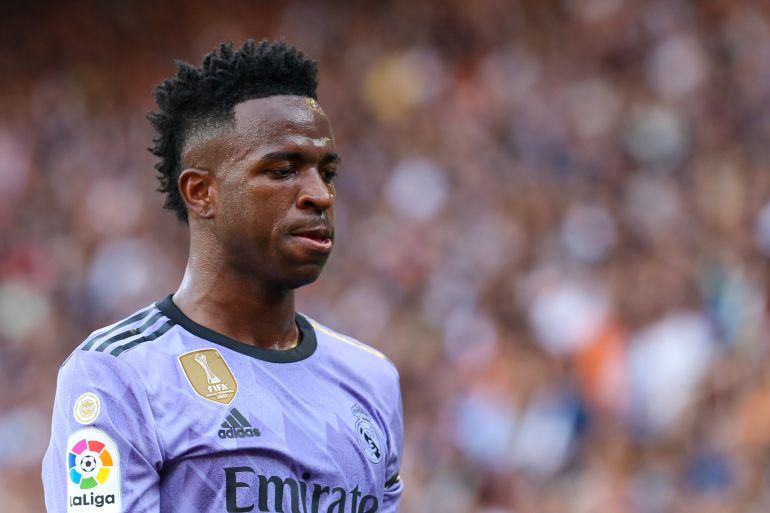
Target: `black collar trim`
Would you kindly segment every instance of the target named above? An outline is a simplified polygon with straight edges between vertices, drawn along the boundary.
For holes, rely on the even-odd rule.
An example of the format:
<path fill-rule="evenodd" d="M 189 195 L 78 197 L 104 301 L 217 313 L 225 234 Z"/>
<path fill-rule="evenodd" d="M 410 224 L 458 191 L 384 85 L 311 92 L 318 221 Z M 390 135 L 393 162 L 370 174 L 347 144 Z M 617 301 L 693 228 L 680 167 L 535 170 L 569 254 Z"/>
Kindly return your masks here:
<path fill-rule="evenodd" d="M 315 332 L 309 321 L 303 316 L 298 313 L 295 314 L 295 321 L 299 330 L 299 341 L 296 347 L 285 350 L 265 349 L 238 341 L 197 323 L 185 315 L 174 303 L 171 294 L 162 300 L 156 303 L 157 308 L 166 316 L 192 334 L 211 342 L 248 356 L 261 360 L 276 363 L 289 363 L 301 361 L 311 356 L 317 348 L 317 340 Z"/>

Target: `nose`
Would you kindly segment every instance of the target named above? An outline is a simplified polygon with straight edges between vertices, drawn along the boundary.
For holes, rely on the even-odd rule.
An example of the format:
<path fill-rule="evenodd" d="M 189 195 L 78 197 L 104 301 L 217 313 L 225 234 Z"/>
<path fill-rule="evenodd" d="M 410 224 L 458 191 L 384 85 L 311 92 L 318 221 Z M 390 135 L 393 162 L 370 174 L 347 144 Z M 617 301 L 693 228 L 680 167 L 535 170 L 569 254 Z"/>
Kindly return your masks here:
<path fill-rule="evenodd" d="M 333 206 L 334 202 L 334 187 L 331 183 L 324 181 L 317 169 L 313 168 L 304 173 L 301 182 L 301 188 L 297 198 L 297 206 L 302 209 L 312 209 L 321 212 L 325 211 Z"/>

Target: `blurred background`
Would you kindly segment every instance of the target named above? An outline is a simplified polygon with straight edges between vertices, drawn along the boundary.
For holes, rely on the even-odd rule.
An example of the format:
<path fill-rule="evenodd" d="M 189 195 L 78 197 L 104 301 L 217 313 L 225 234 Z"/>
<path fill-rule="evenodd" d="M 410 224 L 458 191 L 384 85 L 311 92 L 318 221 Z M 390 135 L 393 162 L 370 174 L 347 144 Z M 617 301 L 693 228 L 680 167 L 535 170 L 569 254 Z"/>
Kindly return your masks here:
<path fill-rule="evenodd" d="M 162 208 L 148 147 L 153 134 L 143 115 L 154 108 L 151 87 L 174 72 L 174 57 L 196 63 L 220 41 L 283 37 L 320 62 L 320 100 L 332 122 L 343 162 L 338 184 L 338 246 L 321 280 L 298 293 L 300 311 L 383 350 L 401 370 L 406 424 L 403 513 L 546 513 L 767 512 L 770 508 L 770 377 L 768 366 L 768 290 L 770 243 L 770 3 L 746 0 L 415 0 L 338 2 L 30 1 L 0 7 L 0 502 L 5 513 L 44 511 L 39 464 L 47 443 L 56 372 L 63 359 L 88 333 L 176 290 L 187 258 L 187 230 Z"/>

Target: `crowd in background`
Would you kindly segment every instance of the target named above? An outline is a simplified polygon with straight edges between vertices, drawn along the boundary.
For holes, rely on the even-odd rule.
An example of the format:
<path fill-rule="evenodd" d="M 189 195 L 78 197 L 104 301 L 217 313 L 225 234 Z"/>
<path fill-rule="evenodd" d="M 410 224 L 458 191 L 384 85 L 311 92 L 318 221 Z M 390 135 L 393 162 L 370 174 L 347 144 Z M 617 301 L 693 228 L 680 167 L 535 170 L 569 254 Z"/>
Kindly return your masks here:
<path fill-rule="evenodd" d="M 154 135 L 143 115 L 154 108 L 151 87 L 174 72 L 173 57 L 196 63 L 220 41 L 283 37 L 320 62 L 320 102 L 330 118 L 343 162 L 337 182 L 337 245 L 321 280 L 298 292 L 298 310 L 384 351 L 400 369 L 406 423 L 402 513 L 752 513 L 770 510 L 770 380 L 767 332 L 770 239 L 770 7 L 750 0 L 416 0 L 337 2 L 174 2 L 32 2 L 0 16 L 0 335 L 0 502 L 5 513 L 43 511 L 39 463 L 47 444 L 57 369 L 69 352 L 92 331 L 176 290 L 187 256 L 186 228 L 163 209 L 148 147 Z"/>

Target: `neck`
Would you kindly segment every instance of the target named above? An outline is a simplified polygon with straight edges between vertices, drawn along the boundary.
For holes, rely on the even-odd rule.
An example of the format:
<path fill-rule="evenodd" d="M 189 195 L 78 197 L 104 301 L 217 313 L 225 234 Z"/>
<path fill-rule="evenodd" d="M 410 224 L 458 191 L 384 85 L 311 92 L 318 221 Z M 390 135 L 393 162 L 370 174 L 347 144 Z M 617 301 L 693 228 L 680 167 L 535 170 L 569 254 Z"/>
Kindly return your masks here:
<path fill-rule="evenodd" d="M 288 349 L 297 345 L 299 332 L 295 322 L 294 291 L 290 289 L 278 290 L 245 277 L 223 264 L 224 259 L 194 257 L 199 252 L 191 252 L 181 285 L 173 296 L 173 301 L 182 312 L 195 322 L 241 342 L 268 349 Z"/>

